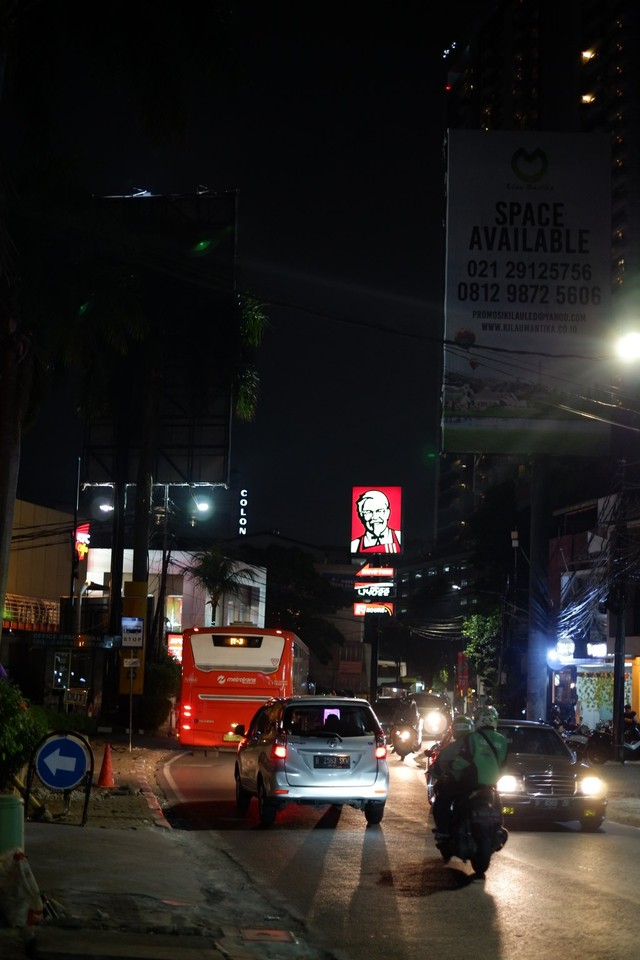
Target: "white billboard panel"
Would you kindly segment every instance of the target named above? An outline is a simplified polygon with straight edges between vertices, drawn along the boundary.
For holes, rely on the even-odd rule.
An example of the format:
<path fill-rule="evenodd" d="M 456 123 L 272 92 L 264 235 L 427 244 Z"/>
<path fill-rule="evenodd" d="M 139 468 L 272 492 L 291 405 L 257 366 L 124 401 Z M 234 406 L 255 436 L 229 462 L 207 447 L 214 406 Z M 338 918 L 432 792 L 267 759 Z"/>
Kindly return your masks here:
<path fill-rule="evenodd" d="M 606 333 L 611 324 L 610 289 L 611 234 L 609 137 L 597 134 L 449 130 L 448 139 L 447 222 L 443 423 L 444 452 L 604 454 L 609 446 L 609 427 L 593 416 L 599 385 L 606 381 Z"/>

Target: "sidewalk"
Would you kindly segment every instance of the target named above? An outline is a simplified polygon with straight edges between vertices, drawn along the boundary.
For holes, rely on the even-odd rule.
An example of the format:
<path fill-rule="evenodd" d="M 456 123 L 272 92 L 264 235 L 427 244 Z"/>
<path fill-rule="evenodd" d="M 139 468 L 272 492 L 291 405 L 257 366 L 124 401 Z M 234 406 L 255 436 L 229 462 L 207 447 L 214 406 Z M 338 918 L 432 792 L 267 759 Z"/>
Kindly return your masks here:
<path fill-rule="evenodd" d="M 19 931 L 0 927 L 0 955 L 3 960 L 64 960 L 93 958 L 97 960 L 201 960 L 289 960 L 330 960 L 327 954 L 307 944 L 303 923 L 269 900 L 268 892 L 263 891 L 221 850 L 202 849 L 197 832 L 172 830 L 163 815 L 161 801 L 156 797 L 153 769 L 180 749 L 174 741 L 145 741 L 146 746 L 129 750 L 120 743 L 110 747 L 114 777 L 113 789 L 93 788 L 87 825 L 80 826 L 81 803 L 76 801 L 67 818 L 46 822 L 26 822 L 24 850 L 47 907 L 44 922 L 34 928 L 27 944 Z M 608 820 L 640 827 L 640 764 L 607 764 L 597 770 L 608 783 Z M 106 745 L 91 744 L 96 758 L 94 783 L 99 780 Z"/>
<path fill-rule="evenodd" d="M 92 787 L 86 826 L 81 826 L 84 792 L 75 790 L 67 816 L 63 816 L 63 796 L 41 791 L 51 821 L 26 821 L 24 851 L 45 903 L 45 921 L 24 934 L 0 925 L 0 957 L 4 960 L 69 960 L 79 958 L 134 960 L 271 960 L 330 960 L 327 954 L 307 944 L 302 923 L 276 906 L 222 850 L 203 849 L 196 832 L 172 830 L 164 816 L 153 770 L 181 750 L 175 740 L 147 739 L 130 752 L 123 737 L 109 743 L 107 766 L 113 769 L 113 788 Z M 93 783 L 98 785 L 105 758 L 105 742 L 90 742 L 96 760 Z"/>

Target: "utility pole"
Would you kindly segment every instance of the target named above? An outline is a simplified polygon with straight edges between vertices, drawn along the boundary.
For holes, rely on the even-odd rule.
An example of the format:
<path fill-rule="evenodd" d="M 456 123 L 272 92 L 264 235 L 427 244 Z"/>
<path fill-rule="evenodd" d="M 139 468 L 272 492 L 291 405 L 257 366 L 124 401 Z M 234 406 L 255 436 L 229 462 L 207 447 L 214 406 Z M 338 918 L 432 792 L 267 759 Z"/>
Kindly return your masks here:
<path fill-rule="evenodd" d="M 612 606 L 616 619 L 616 628 L 614 654 L 613 714 L 614 750 L 615 758 L 624 763 L 624 696 L 625 674 L 625 624 L 626 602 L 626 586 L 624 577 L 620 576 L 614 591 L 614 602 Z"/>
<path fill-rule="evenodd" d="M 548 694 L 548 674 L 546 656 L 549 640 L 548 571 L 548 555 L 547 508 L 549 477 L 549 457 L 536 454 L 532 459 L 531 488 L 529 604 L 528 668 L 527 675 L 527 719 L 546 718 Z"/>
<path fill-rule="evenodd" d="M 608 606 L 615 616 L 616 626 L 614 652 L 613 715 L 613 731 L 614 755 L 620 762 L 624 762 L 624 697 L 625 675 L 625 655 L 626 577 L 625 570 L 626 564 L 624 535 L 626 531 L 625 474 L 625 460 L 620 463 L 621 473 L 621 480 L 616 513 L 611 558 L 610 562 L 614 568 L 612 582 L 612 601 Z M 615 568 L 616 562 L 620 565 L 616 572 Z"/>

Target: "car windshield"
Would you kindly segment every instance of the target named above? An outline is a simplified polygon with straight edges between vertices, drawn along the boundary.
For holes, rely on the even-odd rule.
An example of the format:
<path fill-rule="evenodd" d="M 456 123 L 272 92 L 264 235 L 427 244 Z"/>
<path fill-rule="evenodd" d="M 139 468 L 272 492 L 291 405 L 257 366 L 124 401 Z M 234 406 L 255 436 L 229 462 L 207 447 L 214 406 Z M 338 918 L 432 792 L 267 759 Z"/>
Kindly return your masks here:
<path fill-rule="evenodd" d="M 416 722 L 416 707 L 411 701 L 403 700 L 396 698 L 389 698 L 389 701 L 376 701 L 374 708 L 376 715 L 381 722 L 388 723 L 399 723 L 404 722 L 412 723 Z"/>
<path fill-rule="evenodd" d="M 445 711 L 449 708 L 446 700 L 438 695 L 434 694 L 425 693 L 423 694 L 415 694 L 414 699 L 420 709 L 436 709 Z"/>
<path fill-rule="evenodd" d="M 504 727 L 499 725 L 497 730 L 506 737 L 508 745 L 508 755 L 517 754 L 527 754 L 553 756 L 565 756 L 570 755 L 570 751 L 554 730 L 542 728 L 528 727 Z"/>
<path fill-rule="evenodd" d="M 307 705 L 295 704 L 285 710 L 283 721 L 284 730 L 291 736 L 326 736 L 330 734 L 337 734 L 342 737 L 374 735 L 376 726 L 372 712 L 364 705 L 337 705 L 329 703 L 320 704 L 315 703 Z"/>
<path fill-rule="evenodd" d="M 374 711 L 380 720 L 391 720 L 395 715 L 400 701 L 396 698 L 390 698 L 387 700 L 379 700 L 374 703 Z"/>

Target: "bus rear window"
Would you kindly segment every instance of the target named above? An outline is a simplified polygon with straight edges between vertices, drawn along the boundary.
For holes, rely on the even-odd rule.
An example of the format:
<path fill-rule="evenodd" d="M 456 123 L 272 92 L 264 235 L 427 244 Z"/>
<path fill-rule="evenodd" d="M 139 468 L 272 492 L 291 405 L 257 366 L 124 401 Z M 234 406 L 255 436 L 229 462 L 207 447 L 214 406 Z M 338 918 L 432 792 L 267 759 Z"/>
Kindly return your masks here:
<path fill-rule="evenodd" d="M 202 671 L 223 670 L 233 670 L 251 672 L 273 673 L 278 670 L 284 649 L 285 641 L 281 635 L 267 635 L 213 634 L 202 631 L 191 635 L 190 640 L 195 668 Z"/>

